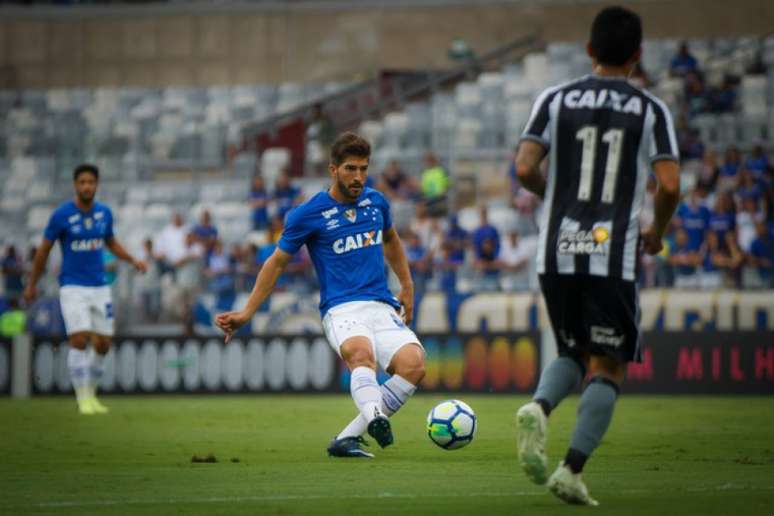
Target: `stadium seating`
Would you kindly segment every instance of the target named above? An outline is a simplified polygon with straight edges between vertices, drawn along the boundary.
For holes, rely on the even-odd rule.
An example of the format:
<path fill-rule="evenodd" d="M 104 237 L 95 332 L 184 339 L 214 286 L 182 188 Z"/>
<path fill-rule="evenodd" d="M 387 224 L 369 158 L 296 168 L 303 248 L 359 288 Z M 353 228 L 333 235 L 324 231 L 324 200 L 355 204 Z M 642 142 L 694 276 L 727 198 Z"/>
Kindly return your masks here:
<path fill-rule="evenodd" d="M 54 205 L 71 196 L 70 181 L 73 164 L 92 160 L 102 167 L 101 198 L 113 206 L 118 230 L 130 249 L 137 253 L 143 239 L 167 224 L 175 211 L 183 214 L 193 224 L 203 209 L 209 209 L 225 243 L 242 242 L 251 229 L 250 209 L 246 202 L 252 176 L 260 169 L 269 189 L 291 158 L 287 149 L 269 149 L 259 157 L 248 151 L 227 158 L 227 148 L 240 143 L 240 130 L 246 123 L 295 109 L 347 86 L 340 83 L 316 84 L 285 83 L 277 86 L 267 85 L 149 88 L 0 92 L 0 215 L 10 223 L 0 226 L 0 242 L 26 246 L 38 238 Z M 475 204 L 490 203 L 490 219 L 503 232 L 525 225 L 505 201 L 506 188 L 492 188 L 490 183 L 505 181 L 504 164 L 526 123 L 535 97 L 545 87 L 590 71 L 584 45 L 560 42 L 526 56 L 521 62 L 508 64 L 406 105 L 380 119 L 363 121 L 357 129 L 375 145 L 371 169 L 377 173 L 391 160 L 396 159 L 407 173 L 417 176 L 422 170 L 422 157 L 428 149 L 438 155 L 462 191 L 468 180 L 474 193 L 470 206 L 459 211 L 460 224 L 467 229 L 474 229 L 478 221 Z M 730 113 L 701 113 L 689 120 L 705 145 L 721 153 L 731 144 L 745 152 L 754 144 L 774 137 L 774 36 L 760 42 L 747 38 L 688 41 L 692 52 L 701 63 L 708 84 L 720 84 L 725 73 L 739 73 L 738 109 Z M 669 64 L 679 44 L 675 39 L 645 41 L 642 65 L 653 83 L 652 89 L 678 114 L 684 101 L 684 80 L 668 76 Z M 394 204 L 394 218 L 399 228 L 408 227 L 415 211 L 412 202 L 399 201 Z M 769 72 L 762 75 L 745 74 L 758 51 Z M 323 187 L 325 179 L 303 181 L 303 194 L 308 197 Z M 696 184 L 695 172 L 685 184 Z M 695 171 L 697 167 L 687 163 L 686 170 Z M 491 177 L 482 171 L 500 171 Z"/>

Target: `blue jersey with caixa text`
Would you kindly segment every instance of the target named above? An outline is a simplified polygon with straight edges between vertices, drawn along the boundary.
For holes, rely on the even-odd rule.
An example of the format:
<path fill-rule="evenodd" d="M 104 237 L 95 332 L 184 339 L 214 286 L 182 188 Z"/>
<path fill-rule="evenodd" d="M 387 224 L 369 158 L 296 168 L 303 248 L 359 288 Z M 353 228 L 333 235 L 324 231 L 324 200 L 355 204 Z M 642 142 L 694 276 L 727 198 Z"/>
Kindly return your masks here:
<path fill-rule="evenodd" d="M 59 280 L 61 286 L 73 285 L 78 286 L 97 287 L 106 285 L 106 281 L 103 260 L 103 249 L 106 241 L 113 238 L 113 219 L 111 210 L 104 204 L 95 202 L 89 212 L 81 211 L 72 200 L 64 203 L 52 213 L 43 236 L 52 243 L 59 240 L 62 252 L 62 262 Z"/>
<path fill-rule="evenodd" d="M 339 203 L 327 191 L 321 192 L 289 212 L 283 233 L 278 244 L 280 249 L 293 255 L 306 243 L 319 280 L 321 292 L 320 311 L 323 316 L 332 307 L 351 301 L 381 301 L 398 309 L 401 305 L 388 289 L 382 243 L 384 235 L 392 226 L 389 203 L 380 192 L 366 187 L 355 202 L 350 204 Z"/>

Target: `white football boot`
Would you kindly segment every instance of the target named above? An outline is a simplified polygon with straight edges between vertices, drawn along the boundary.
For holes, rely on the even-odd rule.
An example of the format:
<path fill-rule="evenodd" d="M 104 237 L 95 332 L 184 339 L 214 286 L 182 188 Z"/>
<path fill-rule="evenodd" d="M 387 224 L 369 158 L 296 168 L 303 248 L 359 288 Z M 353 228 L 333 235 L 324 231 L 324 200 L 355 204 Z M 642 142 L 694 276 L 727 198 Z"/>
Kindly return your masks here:
<path fill-rule="evenodd" d="M 568 504 L 597 506 L 600 504 L 588 494 L 588 490 L 579 473 L 573 473 L 569 467 L 562 460 L 556 470 L 548 480 L 547 485 L 550 492 Z"/>
<path fill-rule="evenodd" d="M 547 479 L 548 464 L 545 449 L 547 434 L 547 419 L 540 405 L 535 402 L 530 402 L 519 409 L 516 414 L 518 453 L 520 465 L 530 480 L 535 483 L 541 485 L 546 483 Z"/>

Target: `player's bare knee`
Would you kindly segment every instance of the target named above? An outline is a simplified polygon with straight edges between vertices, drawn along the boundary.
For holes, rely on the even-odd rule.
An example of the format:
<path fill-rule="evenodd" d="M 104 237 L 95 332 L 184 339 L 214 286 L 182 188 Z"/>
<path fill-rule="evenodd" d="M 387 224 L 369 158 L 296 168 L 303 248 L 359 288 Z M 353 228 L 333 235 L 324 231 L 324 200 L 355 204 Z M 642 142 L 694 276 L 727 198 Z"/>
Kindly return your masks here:
<path fill-rule="evenodd" d="M 77 333 L 70 335 L 68 339 L 70 347 L 81 350 L 85 350 L 87 346 L 89 339 L 89 334 L 85 332 Z"/>
<path fill-rule="evenodd" d="M 620 361 L 610 357 L 605 356 L 591 355 L 589 362 L 589 374 L 593 377 L 604 377 L 620 385 L 623 381 L 625 376 L 625 364 Z"/>
<path fill-rule="evenodd" d="M 372 369 L 376 369 L 376 363 L 373 355 L 363 352 L 357 352 L 344 359 L 346 363 L 350 370 L 353 370 L 358 367 L 367 367 Z"/>
<path fill-rule="evenodd" d="M 99 336 L 99 335 L 94 338 L 93 343 L 96 353 L 103 355 L 107 354 L 110 348 L 111 344 L 111 338 L 106 336 Z"/>
<path fill-rule="evenodd" d="M 376 363 L 372 347 L 367 339 L 358 339 L 345 342 L 341 347 L 341 354 L 343 359 L 351 371 L 360 366 L 376 369 Z"/>
<path fill-rule="evenodd" d="M 422 381 L 425 375 L 425 366 L 424 353 L 421 347 L 417 345 L 407 345 L 400 349 L 393 359 L 391 366 L 388 370 L 389 373 L 398 375 L 415 385 Z"/>

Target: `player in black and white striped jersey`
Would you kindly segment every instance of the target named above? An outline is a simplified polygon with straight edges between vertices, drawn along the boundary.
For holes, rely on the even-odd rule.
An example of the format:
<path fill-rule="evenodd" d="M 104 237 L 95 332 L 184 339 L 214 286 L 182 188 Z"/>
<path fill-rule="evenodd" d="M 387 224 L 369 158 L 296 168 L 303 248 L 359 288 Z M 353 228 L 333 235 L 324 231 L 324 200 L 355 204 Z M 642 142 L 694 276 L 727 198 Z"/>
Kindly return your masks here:
<path fill-rule="evenodd" d="M 544 370 L 532 402 L 520 408 L 517 414 L 520 464 L 535 483 L 548 483 L 549 490 L 567 502 L 595 505 L 580 477 L 581 470 L 609 426 L 627 362 L 640 360 L 638 295 L 636 284 L 640 250 L 654 255 L 661 250 L 663 234 L 679 200 L 678 148 L 671 116 L 663 102 L 650 93 L 627 82 L 641 54 L 642 27 L 638 15 L 624 8 L 612 7 L 601 10 L 592 24 L 588 50 L 594 73 L 544 91 L 536 101 L 516 156 L 516 171 L 521 184 L 544 199 L 541 218 L 537 264 L 541 287 L 557 341 L 559 357 Z M 546 420 L 551 410 L 589 374 L 590 380 L 581 398 L 576 427 L 567 456 L 549 479 L 544 448 Z M 639 222 L 648 175 L 653 171 L 659 184 L 655 199 L 655 221 L 642 233 Z M 547 156 L 549 168 L 546 178 L 540 173 L 539 164 Z"/>

